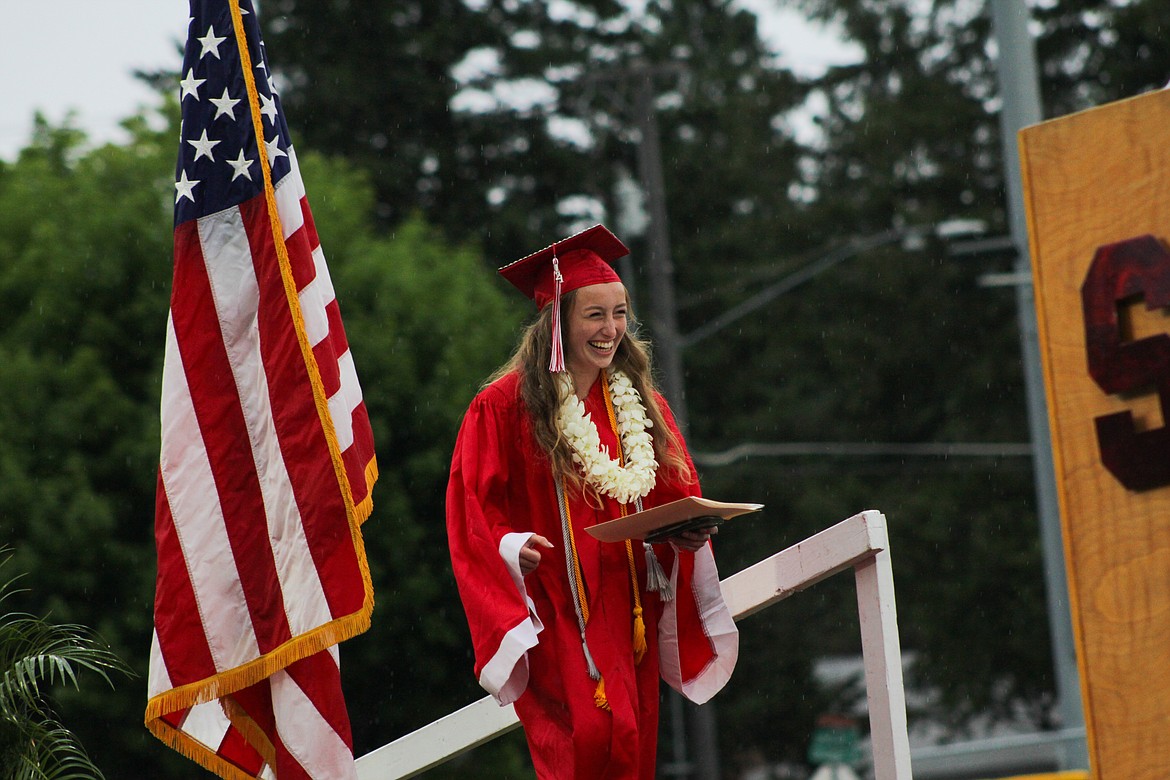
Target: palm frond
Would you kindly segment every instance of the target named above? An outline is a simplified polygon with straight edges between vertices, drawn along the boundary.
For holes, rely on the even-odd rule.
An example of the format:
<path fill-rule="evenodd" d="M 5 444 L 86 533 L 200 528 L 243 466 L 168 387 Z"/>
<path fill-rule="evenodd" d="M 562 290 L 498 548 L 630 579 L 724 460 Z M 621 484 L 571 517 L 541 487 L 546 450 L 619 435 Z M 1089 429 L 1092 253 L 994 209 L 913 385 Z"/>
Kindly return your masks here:
<path fill-rule="evenodd" d="M 12 765 L 15 769 L 14 780 L 103 780 L 103 774 L 91 760 L 81 744 L 73 734 L 53 718 L 24 722 L 20 734 L 21 740 Z"/>
<path fill-rule="evenodd" d="M 33 616 L 21 613 L 10 613 L 0 617 L 0 711 L 6 711 L 19 705 L 32 706 L 43 695 L 45 687 L 62 684 L 78 687 L 78 671 L 87 670 L 96 674 L 112 687 L 111 671 L 133 674 L 129 668 L 86 627 L 74 624 L 54 625 Z"/>
<path fill-rule="evenodd" d="M 58 721 L 47 699 L 47 689 L 61 684 L 79 687 L 79 672 L 88 671 L 96 674 L 112 687 L 111 672 L 119 672 L 133 676 L 132 670 L 88 627 L 76 624 L 53 624 L 42 618 L 23 612 L 11 611 L 0 615 L 0 767 L 5 771 L 4 780 L 99 780 L 104 776 L 91 761 L 77 738 Z M 19 576 L 0 583 L 0 604 L 18 591 L 13 587 Z M 11 560 L 11 548 L 0 545 L 0 569 Z"/>

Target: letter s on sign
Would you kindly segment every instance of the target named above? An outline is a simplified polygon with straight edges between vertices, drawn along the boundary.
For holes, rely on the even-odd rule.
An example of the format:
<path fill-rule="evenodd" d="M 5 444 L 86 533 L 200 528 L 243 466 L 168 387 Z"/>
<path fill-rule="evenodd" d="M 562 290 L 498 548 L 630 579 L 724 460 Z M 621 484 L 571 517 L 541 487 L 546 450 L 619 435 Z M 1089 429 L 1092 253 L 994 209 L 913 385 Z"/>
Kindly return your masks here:
<path fill-rule="evenodd" d="M 1160 334 L 1132 341 L 1123 340 L 1117 303 L 1140 296 L 1149 310 L 1170 306 L 1170 250 L 1155 237 L 1147 235 L 1100 247 L 1095 254 L 1082 287 L 1082 295 L 1089 373 L 1101 389 L 1108 394 L 1157 393 L 1165 424 L 1160 429 L 1138 432 L 1132 412 L 1119 412 L 1095 418 L 1098 445 L 1102 463 L 1126 487 L 1132 490 L 1144 490 L 1170 485 L 1170 403 L 1170 335 Z"/>

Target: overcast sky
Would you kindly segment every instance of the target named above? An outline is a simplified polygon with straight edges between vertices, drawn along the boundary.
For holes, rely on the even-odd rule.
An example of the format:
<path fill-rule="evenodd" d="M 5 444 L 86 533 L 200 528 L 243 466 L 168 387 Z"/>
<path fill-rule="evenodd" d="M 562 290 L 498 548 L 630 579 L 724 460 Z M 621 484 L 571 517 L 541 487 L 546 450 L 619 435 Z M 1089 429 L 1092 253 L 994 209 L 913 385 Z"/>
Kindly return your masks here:
<path fill-rule="evenodd" d="M 34 112 L 40 110 L 53 124 L 59 124 L 70 110 L 76 111 L 76 124 L 96 143 L 125 140 L 117 122 L 133 114 L 140 105 L 154 105 L 154 95 L 131 75 L 135 69 L 177 68 L 182 58 L 175 45 L 185 39 L 189 4 L 184 0 L 10 0 L 4 10 L 7 34 L 0 48 L 0 159 L 12 160 L 29 139 Z M 777 10 L 777 0 L 739 0 L 739 4 L 761 15 L 761 33 L 788 65 L 803 73 L 817 73 L 830 63 L 852 60 L 857 55 L 839 44 L 831 33 L 805 24 L 794 12 Z"/>
<path fill-rule="evenodd" d="M 70 108 L 77 110 L 78 124 L 96 141 L 121 140 L 118 120 L 133 114 L 139 104 L 153 105 L 154 95 L 131 75 L 135 68 L 177 67 L 181 59 L 175 49 L 175 42 L 184 38 L 189 6 L 185 0 L 15 0 L 4 3 L 5 39 L 0 48 L 0 158 L 11 160 L 29 139 L 34 111 L 41 110 L 52 123 L 59 123 Z"/>

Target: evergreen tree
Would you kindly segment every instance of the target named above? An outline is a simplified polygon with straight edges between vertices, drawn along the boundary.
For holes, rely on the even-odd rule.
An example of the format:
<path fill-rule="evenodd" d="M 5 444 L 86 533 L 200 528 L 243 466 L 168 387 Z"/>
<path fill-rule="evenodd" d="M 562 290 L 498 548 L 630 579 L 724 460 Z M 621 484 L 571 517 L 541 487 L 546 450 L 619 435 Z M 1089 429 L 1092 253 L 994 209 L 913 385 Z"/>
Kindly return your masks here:
<path fill-rule="evenodd" d="M 1032 11 L 1041 28 L 1037 46 L 1043 73 L 1043 95 L 1047 116 L 1058 116 L 1163 87 L 1170 81 L 1170 7 L 1156 0 L 1134 0 L 1119 3 L 1106 0 L 1065 0 L 1058 3 L 1042 3 Z"/>

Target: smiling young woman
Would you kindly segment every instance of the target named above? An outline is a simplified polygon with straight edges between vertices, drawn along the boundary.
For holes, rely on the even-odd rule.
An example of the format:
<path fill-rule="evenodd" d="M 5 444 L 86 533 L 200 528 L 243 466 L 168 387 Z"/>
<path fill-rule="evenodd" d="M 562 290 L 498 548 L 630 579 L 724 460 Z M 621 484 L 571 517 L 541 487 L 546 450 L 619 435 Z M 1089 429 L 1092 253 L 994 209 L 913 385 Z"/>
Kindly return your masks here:
<path fill-rule="evenodd" d="M 582 531 L 589 526 L 700 492 L 697 475 L 665 400 L 653 385 L 649 347 L 637 336 L 626 290 L 610 264 L 629 250 L 600 224 L 502 268 L 500 273 L 536 303 L 539 311 L 512 357 L 477 395 L 464 418 L 454 452 L 447 498 L 447 530 L 452 562 L 472 636 L 478 681 L 502 704 L 515 703 L 539 778 L 654 778 L 660 677 L 694 702 L 703 703 L 721 689 L 733 671 L 738 651 L 738 633 L 722 597 L 707 529 L 693 530 L 660 544 L 602 543 Z"/>
<path fill-rule="evenodd" d="M 624 285 L 618 281 L 579 288 L 572 305 L 566 310 L 567 333 L 565 355 L 566 367 L 572 378 L 577 397 L 583 399 L 602 371 L 612 364 L 618 346 L 625 335 L 627 326 L 628 301 Z"/>

